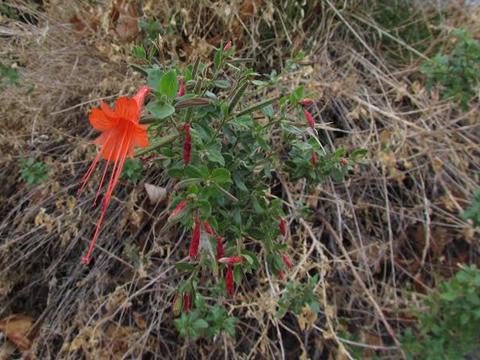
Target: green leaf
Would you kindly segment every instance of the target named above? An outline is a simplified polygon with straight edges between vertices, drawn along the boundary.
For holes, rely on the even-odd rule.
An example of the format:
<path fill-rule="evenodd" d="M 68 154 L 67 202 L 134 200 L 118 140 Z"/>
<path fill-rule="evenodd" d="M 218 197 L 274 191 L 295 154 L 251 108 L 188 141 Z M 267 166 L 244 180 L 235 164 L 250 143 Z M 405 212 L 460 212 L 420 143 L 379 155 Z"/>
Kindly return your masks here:
<path fill-rule="evenodd" d="M 242 271 L 240 266 L 235 266 L 233 273 L 234 280 L 237 285 L 240 286 L 242 282 L 242 278 L 243 276 Z"/>
<path fill-rule="evenodd" d="M 217 51 L 216 51 L 214 59 L 214 67 L 216 71 L 220 68 L 222 60 L 223 52 L 219 50 Z"/>
<path fill-rule="evenodd" d="M 173 99 L 176 96 L 178 87 L 178 83 L 177 76 L 174 70 L 172 70 L 165 74 L 164 74 L 160 81 L 160 91 L 161 93 L 166 95 L 169 99 Z"/>
<path fill-rule="evenodd" d="M 218 163 L 222 165 L 223 166 L 225 165 L 225 161 L 222 155 L 219 151 L 215 150 L 209 150 L 208 153 L 209 153 L 208 158 L 210 161 Z"/>
<path fill-rule="evenodd" d="M 171 105 L 160 101 L 156 101 L 154 102 L 150 102 L 147 106 L 147 108 L 154 117 L 159 119 L 163 119 L 169 116 L 175 112 L 175 108 Z"/>
<path fill-rule="evenodd" d="M 171 178 L 179 179 L 183 177 L 184 173 L 185 172 L 181 169 L 176 168 L 172 168 L 167 171 L 168 176 L 173 177 Z"/>
<path fill-rule="evenodd" d="M 180 270 L 187 270 L 192 271 L 196 269 L 196 267 L 190 264 L 186 263 L 178 263 L 174 264 L 174 267 Z"/>
<path fill-rule="evenodd" d="M 200 183 L 202 180 L 203 179 L 195 178 L 191 178 L 181 181 L 175 185 L 175 189 L 187 188 L 191 185 Z"/>
<path fill-rule="evenodd" d="M 243 116 L 262 109 L 267 106 L 274 103 L 274 102 L 279 100 L 282 97 L 277 97 L 269 99 L 268 99 L 261 102 L 253 105 L 239 112 L 236 116 L 237 117 Z"/>
<path fill-rule="evenodd" d="M 134 45 L 132 49 L 132 53 L 139 59 L 144 60 L 146 59 L 146 53 L 145 49 L 141 46 Z"/>
<path fill-rule="evenodd" d="M 225 80 L 218 80 L 214 82 L 214 86 L 220 88 L 225 89 L 230 88 L 231 85 L 229 81 Z"/>
<path fill-rule="evenodd" d="M 228 182 L 230 179 L 231 174 L 230 173 L 227 169 L 223 168 L 216 168 L 218 169 L 214 169 L 211 175 L 211 180 L 219 184 L 222 184 Z"/>
<path fill-rule="evenodd" d="M 262 113 L 268 118 L 272 118 L 274 114 L 274 111 L 272 105 L 268 105 L 262 109 Z"/>
<path fill-rule="evenodd" d="M 190 164 L 185 166 L 185 172 L 188 177 L 193 178 L 203 178 L 203 174 L 202 173 L 198 168 Z"/>
<path fill-rule="evenodd" d="M 192 323 L 192 327 L 197 330 L 200 329 L 204 329 L 208 328 L 208 324 L 205 320 L 201 319 L 197 319 Z"/>
<path fill-rule="evenodd" d="M 156 65 L 155 65 L 150 69 L 148 70 L 147 81 L 147 85 L 155 91 L 158 91 L 160 81 L 163 75 L 163 71 Z"/>

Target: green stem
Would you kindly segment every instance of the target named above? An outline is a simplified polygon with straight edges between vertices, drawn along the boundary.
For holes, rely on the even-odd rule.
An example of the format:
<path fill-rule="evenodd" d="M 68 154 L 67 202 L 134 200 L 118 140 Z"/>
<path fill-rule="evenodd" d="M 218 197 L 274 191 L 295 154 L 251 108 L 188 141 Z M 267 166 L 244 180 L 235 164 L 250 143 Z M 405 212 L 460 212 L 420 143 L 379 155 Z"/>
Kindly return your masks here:
<path fill-rule="evenodd" d="M 176 132 L 163 137 L 156 141 L 151 143 L 148 147 L 137 150 L 134 152 L 134 156 L 136 157 L 144 155 L 159 148 L 171 143 L 172 142 L 181 135 L 180 134 L 179 132 Z"/>

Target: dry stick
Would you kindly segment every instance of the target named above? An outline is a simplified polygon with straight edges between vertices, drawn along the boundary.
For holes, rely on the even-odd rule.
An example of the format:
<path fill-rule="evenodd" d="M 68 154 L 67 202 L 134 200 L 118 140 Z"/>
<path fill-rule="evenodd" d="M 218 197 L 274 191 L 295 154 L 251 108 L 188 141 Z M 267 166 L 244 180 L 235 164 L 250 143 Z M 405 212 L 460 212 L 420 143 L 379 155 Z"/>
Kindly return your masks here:
<path fill-rule="evenodd" d="M 317 238 L 313 232 L 311 228 L 304 220 L 300 218 L 299 221 L 306 230 L 316 246 L 321 258 L 321 264 L 328 261 L 328 260 L 323 251 L 322 246 L 324 246 Z M 344 349 L 346 355 L 350 360 L 354 360 L 350 353 L 346 349 L 337 335 L 329 315 L 328 316 L 328 311 L 325 311 L 325 315 L 330 332 L 333 336 L 339 347 Z M 325 310 L 328 306 L 327 298 L 325 276 L 325 269 L 320 270 L 320 280 L 322 289 L 323 299 Z M 283 177 L 279 176 L 278 177 L 287 195 L 288 200 L 291 206 L 293 207 L 294 202 L 291 194 Z"/>
<path fill-rule="evenodd" d="M 371 293 L 368 289 L 358 273 L 351 259 L 349 254 L 345 248 L 339 236 L 335 230 L 329 222 L 321 215 L 317 213 L 317 217 L 321 219 L 327 229 L 333 237 L 347 261 L 356 280 L 357 280 L 371 302 L 381 319 L 388 332 L 393 339 L 396 345 L 400 347 L 401 344 L 396 335 L 394 331 L 386 319 L 384 314 L 382 310 L 376 301 Z"/>

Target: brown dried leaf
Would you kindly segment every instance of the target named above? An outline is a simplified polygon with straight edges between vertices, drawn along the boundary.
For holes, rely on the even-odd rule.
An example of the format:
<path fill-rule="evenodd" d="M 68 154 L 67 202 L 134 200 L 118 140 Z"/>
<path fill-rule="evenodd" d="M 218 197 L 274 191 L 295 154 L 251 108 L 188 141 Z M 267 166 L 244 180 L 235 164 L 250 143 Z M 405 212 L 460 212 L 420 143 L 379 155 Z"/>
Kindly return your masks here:
<path fill-rule="evenodd" d="M 167 191 L 165 188 L 146 183 L 144 185 L 151 204 L 155 204 L 160 203 L 166 200 L 168 195 Z"/>
<path fill-rule="evenodd" d="M 5 318 L 0 321 L 0 331 L 4 333 L 8 340 L 16 346 L 20 351 L 24 351 L 29 349 L 31 345 L 31 340 L 34 334 L 31 333 L 32 328 L 35 321 L 32 317 L 20 315 L 12 315 Z"/>

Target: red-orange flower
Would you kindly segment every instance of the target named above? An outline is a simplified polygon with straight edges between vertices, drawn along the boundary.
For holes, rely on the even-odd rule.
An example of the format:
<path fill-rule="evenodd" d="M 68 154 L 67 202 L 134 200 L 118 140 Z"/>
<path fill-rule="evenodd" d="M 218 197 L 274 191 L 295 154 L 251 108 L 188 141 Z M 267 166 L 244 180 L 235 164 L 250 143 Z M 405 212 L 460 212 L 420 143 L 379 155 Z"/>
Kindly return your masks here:
<path fill-rule="evenodd" d="M 106 210 L 114 189 L 118 181 L 125 161 L 127 156 L 133 157 L 133 151 L 135 146 L 142 147 L 148 147 L 148 142 L 147 125 L 139 125 L 141 111 L 145 96 L 149 93 L 150 89 L 145 85 L 133 98 L 121 97 L 116 101 L 114 111 L 103 102 L 100 103 L 100 108 L 93 108 L 89 118 L 89 122 L 94 128 L 103 133 L 93 142 L 102 148 L 92 163 L 89 169 L 80 182 L 82 184 L 79 193 L 83 190 L 100 159 L 102 156 L 107 160 L 99 187 L 93 205 L 95 205 L 103 185 L 110 164 L 113 163 L 113 168 L 103 200 L 102 212 L 93 238 L 90 247 L 86 256 L 81 259 L 87 265 L 90 261 L 90 257 L 102 223 Z"/>

